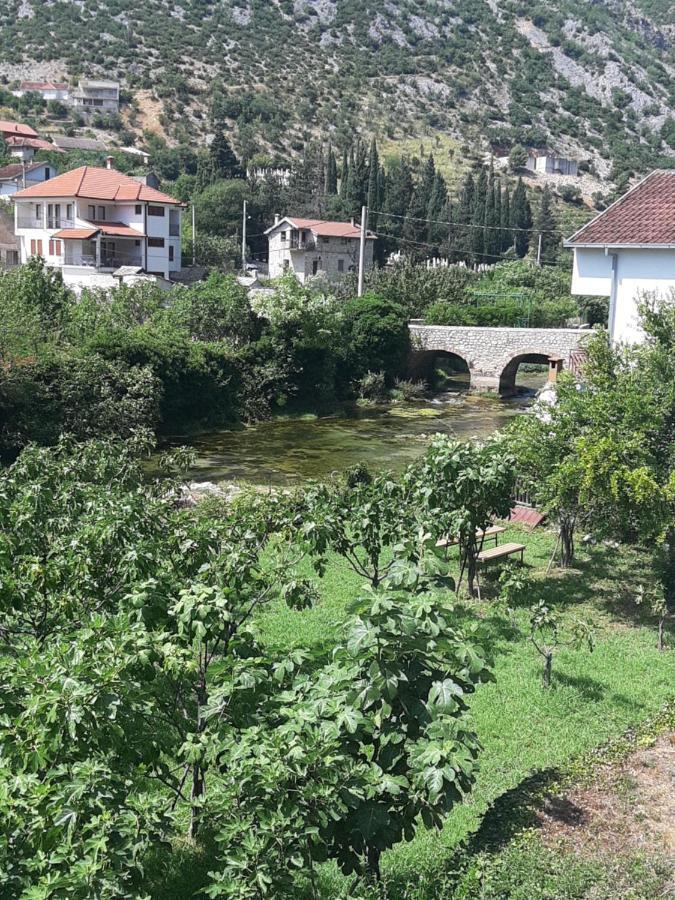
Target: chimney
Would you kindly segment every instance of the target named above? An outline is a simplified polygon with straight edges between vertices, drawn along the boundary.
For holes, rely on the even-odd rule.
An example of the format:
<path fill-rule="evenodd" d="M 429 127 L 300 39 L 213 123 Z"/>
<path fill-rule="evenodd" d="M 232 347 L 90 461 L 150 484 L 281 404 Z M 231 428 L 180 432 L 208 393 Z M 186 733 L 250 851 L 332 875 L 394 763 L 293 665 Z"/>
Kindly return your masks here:
<path fill-rule="evenodd" d="M 106 157 L 106 168 L 110 171 L 113 167 L 113 157 L 109 155 L 109 156 Z"/>
<path fill-rule="evenodd" d="M 355 219 L 353 216 L 351 219 L 351 225 L 352 227 L 356 227 L 355 224 Z"/>
<path fill-rule="evenodd" d="M 280 215 L 275 213 L 274 220 L 274 224 L 275 226 L 279 224 L 280 220 Z"/>

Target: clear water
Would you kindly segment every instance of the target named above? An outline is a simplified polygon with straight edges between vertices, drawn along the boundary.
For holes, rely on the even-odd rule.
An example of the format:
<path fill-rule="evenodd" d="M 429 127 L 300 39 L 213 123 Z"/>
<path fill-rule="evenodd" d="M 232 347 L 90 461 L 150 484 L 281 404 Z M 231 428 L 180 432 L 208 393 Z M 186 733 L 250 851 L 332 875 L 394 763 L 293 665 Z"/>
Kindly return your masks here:
<path fill-rule="evenodd" d="M 328 416 L 279 417 L 250 427 L 221 429 L 193 436 L 188 442 L 196 451 L 196 461 L 190 477 L 199 481 L 236 481 L 259 485 L 285 485 L 298 484 L 309 479 L 319 479 L 362 462 L 375 469 L 401 470 L 423 452 L 430 436 L 439 432 L 460 438 L 485 437 L 501 427 L 531 403 L 536 389 L 542 385 L 541 375 L 519 376 L 519 395 L 509 400 L 466 394 L 457 383 L 454 389 L 427 401 L 372 407 L 351 406 Z"/>

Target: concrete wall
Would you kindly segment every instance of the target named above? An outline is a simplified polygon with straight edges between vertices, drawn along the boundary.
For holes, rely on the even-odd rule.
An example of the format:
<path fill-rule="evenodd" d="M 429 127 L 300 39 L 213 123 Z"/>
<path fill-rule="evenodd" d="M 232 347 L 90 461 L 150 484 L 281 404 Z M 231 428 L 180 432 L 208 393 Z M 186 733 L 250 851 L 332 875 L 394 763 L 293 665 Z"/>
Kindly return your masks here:
<path fill-rule="evenodd" d="M 312 241 L 314 245 L 311 249 L 290 249 L 291 228 L 286 224 L 270 234 L 268 239 L 269 255 L 269 274 L 272 279 L 284 274 L 286 261 L 288 270 L 293 272 L 302 284 L 314 275 L 314 262 L 317 268 L 316 274 L 335 280 L 358 269 L 359 245 L 359 238 L 315 237 L 309 229 L 304 229 L 307 239 Z M 367 272 L 373 267 L 374 240 L 366 240 L 365 268 Z M 286 230 L 287 240 L 282 242 L 280 233 Z"/>
<path fill-rule="evenodd" d="M 550 357 L 560 357 L 563 361 L 563 368 L 569 368 L 571 353 L 583 346 L 583 340 L 589 336 L 589 329 L 496 328 L 446 326 L 427 326 L 410 324 L 413 354 L 428 354 L 432 352 L 446 352 L 458 356 L 467 363 L 471 378 L 471 390 L 500 392 L 500 382 L 504 374 L 513 378 L 517 369 L 517 361 L 536 361 L 525 357 L 535 358 L 539 361 L 544 361 Z"/>
<path fill-rule="evenodd" d="M 661 249 L 609 249 L 606 255 L 603 247 L 593 248 L 575 248 L 572 284 L 572 293 L 599 296 L 612 296 L 612 255 L 616 253 L 616 296 L 614 314 L 610 321 L 611 340 L 637 344 L 645 338 L 638 322 L 638 305 L 641 295 L 653 292 L 665 298 L 671 297 L 671 291 L 675 290 L 675 250 Z"/>

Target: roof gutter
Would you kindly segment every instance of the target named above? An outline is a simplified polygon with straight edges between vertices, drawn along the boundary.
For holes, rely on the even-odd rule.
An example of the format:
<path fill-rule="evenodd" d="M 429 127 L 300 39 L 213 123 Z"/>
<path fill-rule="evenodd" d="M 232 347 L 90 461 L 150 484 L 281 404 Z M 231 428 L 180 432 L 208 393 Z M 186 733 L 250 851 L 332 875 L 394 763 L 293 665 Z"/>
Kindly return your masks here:
<path fill-rule="evenodd" d="M 592 249 L 601 250 L 607 253 L 608 248 L 619 249 L 654 249 L 675 250 L 675 243 L 609 243 L 611 244 L 597 242 L 593 243 L 586 243 L 569 241 L 565 241 L 562 245 L 566 248 L 577 249 Z"/>

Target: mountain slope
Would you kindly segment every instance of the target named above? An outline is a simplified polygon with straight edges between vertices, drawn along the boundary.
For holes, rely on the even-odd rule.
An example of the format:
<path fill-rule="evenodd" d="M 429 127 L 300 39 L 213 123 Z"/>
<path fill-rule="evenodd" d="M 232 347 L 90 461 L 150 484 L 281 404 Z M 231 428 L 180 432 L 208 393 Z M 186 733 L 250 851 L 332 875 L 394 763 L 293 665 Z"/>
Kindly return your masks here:
<path fill-rule="evenodd" d="M 559 0 L 535 4 L 505 0 L 174 0 L 108 0 L 101 4 L 55 0 L 3 0 L 9 11 L 0 26 L 0 74 L 9 80 L 43 71 L 75 77 L 79 73 L 115 76 L 124 81 L 131 100 L 138 91 L 152 91 L 163 105 L 162 128 L 171 139 L 187 141 L 206 134 L 211 111 L 232 121 L 239 149 L 248 157 L 260 149 L 285 154 L 299 150 L 306 136 L 332 136 L 338 144 L 358 130 L 395 138 L 442 130 L 478 149 L 529 142 L 586 157 L 605 176 L 614 161 L 617 172 L 663 164 L 675 151 L 675 129 L 672 108 L 675 104 L 675 23 L 671 0 Z"/>

